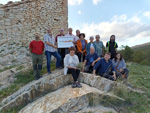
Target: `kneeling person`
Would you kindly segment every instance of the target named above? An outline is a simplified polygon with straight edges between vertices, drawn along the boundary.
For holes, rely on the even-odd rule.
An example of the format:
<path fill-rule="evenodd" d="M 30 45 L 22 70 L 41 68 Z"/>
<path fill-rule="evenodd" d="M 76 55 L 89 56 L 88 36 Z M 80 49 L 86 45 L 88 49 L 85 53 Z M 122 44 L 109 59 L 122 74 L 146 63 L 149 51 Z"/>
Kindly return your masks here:
<path fill-rule="evenodd" d="M 100 59 L 96 64 L 94 67 L 93 74 L 94 76 L 97 69 L 101 77 L 105 77 L 106 78 L 114 81 L 115 79 L 116 81 L 116 75 L 114 67 L 111 60 L 110 61 L 111 55 L 109 52 L 106 52 L 104 56 L 104 58 Z"/>
<path fill-rule="evenodd" d="M 40 39 L 40 37 L 39 33 L 36 33 L 35 36 L 35 40 L 31 41 L 29 47 L 30 51 L 32 54 L 32 59 L 34 76 L 36 80 L 40 78 L 41 77 L 40 73 L 42 68 L 43 58 L 44 44 Z"/>
<path fill-rule="evenodd" d="M 93 72 L 93 68 L 95 64 L 99 59 L 100 61 L 100 58 L 96 52 L 95 54 L 95 50 L 94 47 L 91 47 L 90 49 L 90 53 L 88 54 L 87 55 L 84 62 L 84 66 L 82 71 L 89 73 L 92 73 Z"/>

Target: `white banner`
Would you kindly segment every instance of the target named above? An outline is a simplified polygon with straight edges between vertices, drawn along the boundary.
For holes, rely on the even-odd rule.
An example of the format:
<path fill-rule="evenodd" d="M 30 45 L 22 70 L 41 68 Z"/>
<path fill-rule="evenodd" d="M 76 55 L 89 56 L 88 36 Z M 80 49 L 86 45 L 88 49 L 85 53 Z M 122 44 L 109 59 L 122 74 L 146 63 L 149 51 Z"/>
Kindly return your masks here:
<path fill-rule="evenodd" d="M 73 41 L 73 37 L 71 36 L 59 36 L 57 40 L 58 46 L 58 48 L 68 48 L 72 46 L 74 46 Z"/>

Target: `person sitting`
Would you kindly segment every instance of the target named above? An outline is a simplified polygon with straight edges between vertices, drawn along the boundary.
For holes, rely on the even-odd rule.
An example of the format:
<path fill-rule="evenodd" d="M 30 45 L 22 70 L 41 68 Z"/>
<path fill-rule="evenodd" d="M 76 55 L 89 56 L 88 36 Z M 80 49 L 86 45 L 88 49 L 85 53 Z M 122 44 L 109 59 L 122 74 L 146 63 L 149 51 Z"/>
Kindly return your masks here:
<path fill-rule="evenodd" d="M 114 67 L 111 60 L 110 61 L 111 55 L 109 52 L 106 52 L 103 59 L 102 57 L 96 64 L 93 69 L 93 75 L 95 75 L 96 71 L 96 69 L 99 73 L 101 77 L 105 77 L 106 78 L 114 81 L 115 79 L 116 81 L 116 75 Z"/>
<path fill-rule="evenodd" d="M 96 48 L 95 49 L 96 52 L 97 50 L 95 43 L 93 42 L 94 38 L 93 36 L 90 36 L 90 41 L 86 46 L 86 53 L 89 54 L 90 52 L 90 48 L 92 47 Z"/>
<path fill-rule="evenodd" d="M 82 71 L 84 72 L 91 73 L 93 72 L 93 68 L 97 61 L 101 59 L 100 58 L 96 52 L 95 54 L 95 50 L 94 47 L 91 47 L 90 49 L 90 53 L 88 54 L 87 55 L 84 62 L 84 66 Z"/>
<path fill-rule="evenodd" d="M 116 53 L 116 55 L 114 59 L 112 61 L 113 65 L 114 65 L 117 77 L 124 76 L 122 77 L 127 78 L 129 73 L 129 71 L 126 67 L 125 60 L 123 59 L 121 54 L 120 53 Z"/>
<path fill-rule="evenodd" d="M 85 40 L 85 35 L 86 34 L 82 33 L 79 35 L 79 39 L 77 41 L 77 53 L 79 60 L 80 63 L 82 61 L 83 62 L 85 58 L 86 54 L 86 50 L 87 40 Z"/>
<path fill-rule="evenodd" d="M 74 81 L 72 84 L 72 88 L 79 87 L 77 88 L 81 88 L 82 87 L 80 83 L 79 84 L 78 79 L 80 72 L 80 71 L 77 67 L 78 63 L 79 65 L 79 60 L 77 56 L 76 54 L 75 56 L 75 51 L 76 51 L 75 47 L 70 47 L 69 50 L 69 54 L 66 55 L 64 59 L 64 75 L 68 74 L 66 73 L 71 73 L 73 77 Z"/>

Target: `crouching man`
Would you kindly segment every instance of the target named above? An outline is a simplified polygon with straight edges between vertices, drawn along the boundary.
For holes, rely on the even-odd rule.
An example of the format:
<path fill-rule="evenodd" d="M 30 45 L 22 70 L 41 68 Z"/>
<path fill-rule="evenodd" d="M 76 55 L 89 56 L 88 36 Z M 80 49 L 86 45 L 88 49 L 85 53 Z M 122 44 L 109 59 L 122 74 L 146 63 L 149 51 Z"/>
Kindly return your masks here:
<path fill-rule="evenodd" d="M 87 55 L 84 62 L 84 66 L 82 71 L 84 72 L 91 73 L 93 72 L 93 68 L 97 61 L 101 59 L 100 58 L 96 52 L 95 54 L 95 50 L 94 47 L 91 47 L 90 49 L 90 53 L 88 54 Z"/>
<path fill-rule="evenodd" d="M 110 61 L 111 55 L 109 52 L 106 52 L 104 56 L 104 58 L 102 58 L 98 61 L 94 67 L 93 71 L 93 75 L 95 75 L 96 70 L 98 70 L 100 76 L 103 77 L 104 77 L 111 80 L 115 81 L 116 79 L 116 75 L 114 67 L 111 60 Z"/>
<path fill-rule="evenodd" d="M 41 79 L 41 77 L 40 73 L 42 68 L 43 58 L 44 44 L 40 39 L 40 34 L 39 33 L 35 33 L 35 40 L 31 41 L 29 47 L 31 54 L 32 52 L 32 56 L 33 70 L 35 79 L 38 80 L 40 77 Z"/>

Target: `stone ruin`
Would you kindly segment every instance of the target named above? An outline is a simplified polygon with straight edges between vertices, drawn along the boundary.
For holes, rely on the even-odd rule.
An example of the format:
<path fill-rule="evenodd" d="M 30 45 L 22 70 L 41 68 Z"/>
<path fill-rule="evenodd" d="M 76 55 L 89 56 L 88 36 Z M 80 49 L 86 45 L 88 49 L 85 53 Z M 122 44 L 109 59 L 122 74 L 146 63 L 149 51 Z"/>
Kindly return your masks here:
<path fill-rule="evenodd" d="M 42 41 L 47 28 L 51 28 L 54 35 L 55 36 L 58 34 L 60 29 L 64 27 L 65 33 L 67 33 L 68 25 L 68 1 L 66 0 L 23 0 L 19 2 L 8 2 L 8 3 L 4 5 L 0 4 L 0 69 L 2 69 L 6 67 L 13 66 L 24 63 L 30 62 L 31 60 L 29 50 L 28 51 L 29 42 L 34 39 L 34 33 L 38 31 L 41 35 L 41 39 Z"/>

